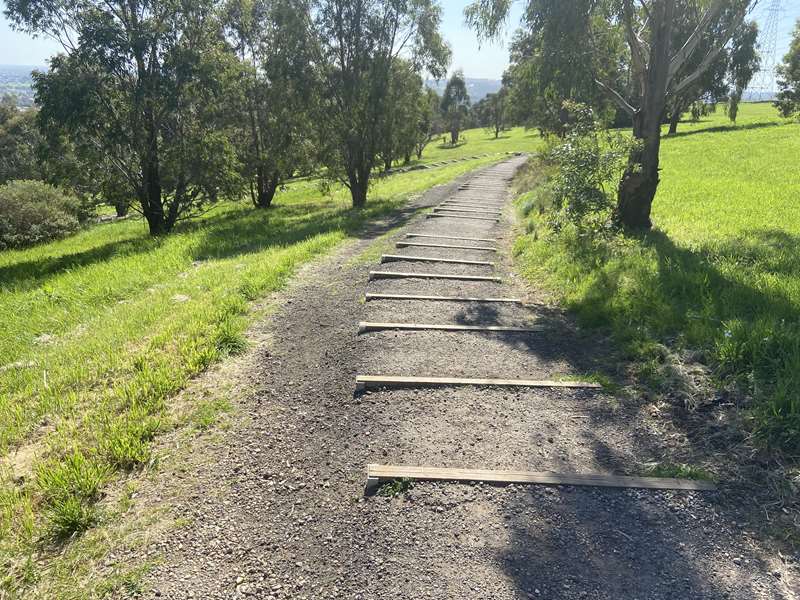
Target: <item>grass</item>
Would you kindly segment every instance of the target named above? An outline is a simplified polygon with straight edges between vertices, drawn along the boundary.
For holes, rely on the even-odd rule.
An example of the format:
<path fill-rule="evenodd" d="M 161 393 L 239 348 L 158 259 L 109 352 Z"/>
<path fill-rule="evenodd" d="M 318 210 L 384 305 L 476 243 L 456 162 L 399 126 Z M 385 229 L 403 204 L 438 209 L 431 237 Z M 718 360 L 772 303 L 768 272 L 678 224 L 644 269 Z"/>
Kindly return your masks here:
<path fill-rule="evenodd" d="M 183 424 L 170 402 L 189 380 L 212 364 L 247 350 L 246 328 L 254 318 L 265 315 L 262 299 L 284 286 L 302 264 L 361 234 L 366 223 L 401 208 L 410 196 L 500 158 L 496 153 L 489 157 L 377 179 L 366 210 L 351 211 L 347 191 L 338 188 L 324 195 L 314 181 L 296 181 L 277 197 L 274 208 L 259 212 L 246 203 L 225 202 L 212 212 L 161 239 L 150 238 L 140 218 L 93 226 L 68 239 L 24 250 L 0 252 L 0 321 L 5 329 L 0 341 L 0 597 L 90 598 L 110 590 L 135 587 L 133 575 L 120 572 L 104 579 L 92 571 L 111 543 L 103 524 L 122 520 L 126 510 L 108 508 L 102 500 L 109 485 L 143 465 L 154 464 L 153 442 L 160 433 Z M 197 432 L 212 428 L 218 415 L 234 410 L 227 402 L 200 399 L 188 412 L 185 425 Z M 481 145 L 482 132 L 474 132 L 465 147 Z M 522 150 L 533 148 L 533 141 L 516 139 Z"/>
<path fill-rule="evenodd" d="M 800 123 L 780 120 L 770 104 L 744 104 L 737 124 L 732 126 L 721 112 L 695 124 L 682 124 L 677 136 L 665 137 L 662 144 L 662 179 L 653 208 L 654 229 L 646 235 L 598 240 L 579 236 L 573 229 L 556 236 L 537 226 L 537 215 L 530 215 L 529 234 L 521 236 L 516 246 L 519 267 L 529 277 L 551 289 L 586 325 L 609 328 L 651 380 L 658 380 L 659 366 L 665 364 L 665 344 L 675 351 L 690 350 L 696 359 L 711 366 L 717 386 L 738 393 L 728 396 L 745 405 L 752 432 L 762 445 L 800 456 L 800 261 L 800 185 L 796 162 L 800 152 Z M 521 201 L 530 208 L 536 205 L 536 191 L 528 192 Z M 534 185 L 544 186 L 541 174 Z"/>

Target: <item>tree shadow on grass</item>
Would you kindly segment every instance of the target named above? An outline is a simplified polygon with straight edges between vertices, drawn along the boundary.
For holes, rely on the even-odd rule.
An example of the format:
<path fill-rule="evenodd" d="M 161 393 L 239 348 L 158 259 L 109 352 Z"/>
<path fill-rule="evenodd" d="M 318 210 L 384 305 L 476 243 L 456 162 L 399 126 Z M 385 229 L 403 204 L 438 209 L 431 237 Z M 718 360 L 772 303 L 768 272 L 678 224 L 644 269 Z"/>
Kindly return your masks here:
<path fill-rule="evenodd" d="M 0 288 L 27 290 L 41 285 L 48 279 L 61 273 L 75 269 L 86 267 L 118 257 L 148 252 L 159 246 L 164 240 L 143 234 L 142 236 L 122 241 L 110 242 L 90 248 L 84 251 L 9 264 L 0 268 Z"/>
<path fill-rule="evenodd" d="M 762 501 L 771 493 L 759 479 L 737 479 L 742 473 L 755 474 L 756 466 L 736 464 L 739 459 L 757 461 L 746 447 L 747 433 L 716 422 L 717 406 L 706 406 L 691 414 L 679 405 L 665 412 L 670 428 L 684 442 L 676 446 L 658 430 L 643 426 L 645 404 L 638 398 L 622 399 L 620 409 L 612 412 L 576 394 L 575 409 L 588 416 L 584 440 L 595 462 L 610 472 L 623 473 L 647 461 L 672 462 L 677 458 L 690 464 L 714 464 L 722 474 L 721 493 L 680 492 L 559 487 L 548 490 L 532 487 L 504 496 L 503 512 L 509 516 L 510 543 L 498 548 L 497 559 L 522 595 L 553 598 L 753 598 L 783 588 L 770 574 L 771 567 L 750 543 L 743 543 L 738 523 L 750 522 L 756 528 L 763 525 Z M 776 320 L 797 318 L 796 305 L 784 290 L 760 288 L 756 274 L 762 272 L 784 276 L 800 275 L 800 237 L 779 229 L 756 229 L 744 232 L 741 238 L 695 249 L 679 246 L 663 232 L 653 231 L 639 239 L 643 246 L 656 252 L 657 269 L 627 268 L 625 261 L 615 261 L 572 308 L 590 319 L 593 325 L 610 330 L 613 323 L 629 322 L 627 334 L 659 342 L 693 329 L 696 343 L 713 344 L 714 339 L 701 337 L 720 332 L 724 321 L 737 319 L 750 324 L 763 317 Z M 598 369 L 615 379 L 618 352 L 604 357 L 590 337 L 581 337 L 554 314 L 539 311 L 539 322 L 549 325 L 555 335 L 515 335 L 502 338 L 508 344 L 548 361 L 560 354 L 577 370 Z M 625 433 L 631 453 L 624 452 L 602 434 L 609 426 Z M 572 260 L 585 261 L 587 274 L 599 258 L 586 248 L 576 248 Z M 741 570 L 728 561 L 741 554 L 753 566 Z M 465 322 L 476 322 L 475 311 L 461 315 Z M 478 309 L 491 319 L 494 308 Z M 589 588 L 594 595 L 578 595 Z M 573 471 L 583 468 L 576 462 Z"/>
<path fill-rule="evenodd" d="M 742 125 L 733 124 L 679 131 L 673 134 L 665 135 L 664 139 L 672 139 L 685 136 L 708 133 L 722 133 L 744 131 L 773 127 L 783 125 L 783 123 L 777 122 L 759 122 Z"/>

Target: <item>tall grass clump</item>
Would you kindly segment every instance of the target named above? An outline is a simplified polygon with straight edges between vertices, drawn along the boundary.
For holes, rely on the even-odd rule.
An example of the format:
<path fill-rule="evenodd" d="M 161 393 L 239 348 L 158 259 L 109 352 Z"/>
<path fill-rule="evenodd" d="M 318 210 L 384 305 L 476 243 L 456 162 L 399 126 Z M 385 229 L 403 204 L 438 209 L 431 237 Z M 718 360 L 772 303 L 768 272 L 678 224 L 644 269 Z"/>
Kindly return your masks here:
<path fill-rule="evenodd" d="M 800 211 L 793 202 L 800 190 L 791 159 L 800 149 L 800 125 L 781 125 L 763 115 L 760 120 L 747 116 L 762 108 L 745 104 L 740 126 L 699 124 L 696 129 L 665 139 L 662 151 L 663 176 L 653 213 L 655 227 L 647 233 L 625 234 L 610 225 L 609 212 L 614 198 L 601 181 L 617 181 L 590 159 L 586 160 L 573 148 L 594 147 L 592 136 L 575 144 L 569 137 L 556 149 L 528 165 L 527 172 L 538 172 L 537 190 L 525 190 L 520 201 L 527 214 L 527 231 L 515 244 L 518 265 L 527 276 L 550 289 L 586 325 L 610 330 L 648 383 L 658 386 L 674 385 L 674 381 L 659 375 L 668 367 L 669 355 L 686 351 L 709 368 L 721 398 L 738 403 L 755 440 L 764 447 L 800 456 Z M 600 184 L 582 191 L 580 185 L 569 186 L 585 199 L 586 211 L 572 211 L 571 195 L 563 192 L 564 184 L 574 181 Z"/>

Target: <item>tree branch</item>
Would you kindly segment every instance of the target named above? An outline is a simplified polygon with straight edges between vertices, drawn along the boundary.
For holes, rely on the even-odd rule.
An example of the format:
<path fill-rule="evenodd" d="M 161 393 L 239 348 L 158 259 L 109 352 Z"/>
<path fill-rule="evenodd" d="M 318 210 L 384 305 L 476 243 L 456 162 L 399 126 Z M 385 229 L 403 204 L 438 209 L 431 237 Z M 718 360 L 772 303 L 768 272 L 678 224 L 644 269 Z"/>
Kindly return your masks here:
<path fill-rule="evenodd" d="M 676 74 L 689 58 L 696 48 L 710 23 L 720 15 L 727 0 L 714 0 L 714 2 L 704 13 L 695 29 L 681 48 L 670 61 L 668 76 L 668 82 Z"/>
<path fill-rule="evenodd" d="M 605 90 L 618 105 L 630 115 L 633 116 L 638 110 L 628 103 L 622 95 L 611 87 L 603 82 L 599 79 L 595 79 L 595 82 Z"/>

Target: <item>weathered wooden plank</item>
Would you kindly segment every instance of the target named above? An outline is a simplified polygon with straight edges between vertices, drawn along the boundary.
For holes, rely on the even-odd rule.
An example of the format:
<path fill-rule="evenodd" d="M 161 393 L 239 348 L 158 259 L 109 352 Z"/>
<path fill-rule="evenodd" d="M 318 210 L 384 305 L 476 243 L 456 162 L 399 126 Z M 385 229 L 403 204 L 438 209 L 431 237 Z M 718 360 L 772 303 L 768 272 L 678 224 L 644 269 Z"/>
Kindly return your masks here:
<path fill-rule="evenodd" d="M 486 242 L 492 243 L 497 241 L 497 239 L 491 238 L 458 237 L 437 235 L 422 234 L 412 233 L 407 233 L 405 237 L 416 237 L 438 239 L 465 240 L 469 241 Z"/>
<path fill-rule="evenodd" d="M 456 259 L 451 259 L 431 257 L 396 255 L 381 255 L 381 263 L 396 261 L 423 262 L 428 262 L 452 264 L 457 264 L 477 266 L 483 266 L 494 267 L 495 263 L 487 261 L 475 261 Z"/>
<path fill-rule="evenodd" d="M 437 207 L 460 207 L 487 210 L 494 212 L 502 212 L 503 205 L 497 205 L 475 202 L 464 202 L 452 200 L 453 201 L 444 201 Z"/>
<path fill-rule="evenodd" d="M 426 481 L 481 482 L 496 484 L 530 484 L 652 489 L 694 491 L 713 491 L 717 489 L 713 482 L 697 480 L 666 478 L 626 476 L 598 474 L 560 473 L 501 470 L 443 468 L 369 464 L 367 468 L 367 481 L 366 494 L 373 493 L 382 482 L 405 478 Z"/>
<path fill-rule="evenodd" d="M 382 375 L 376 376 L 364 376 L 356 377 L 356 386 L 358 390 L 369 388 L 384 387 L 443 386 L 461 386 L 466 385 L 508 387 L 536 387 L 577 388 L 600 389 L 601 385 L 591 382 L 539 380 L 505 379 L 479 378 L 433 377 L 387 376 Z"/>
<path fill-rule="evenodd" d="M 397 248 L 410 247 L 437 248 L 448 249 L 454 249 L 469 250 L 493 252 L 497 252 L 497 249 L 492 247 L 478 246 L 468 246 L 452 244 L 421 243 L 400 241 L 396 243 Z"/>
<path fill-rule="evenodd" d="M 434 279 L 444 279 L 455 280 L 476 281 L 501 282 L 502 278 L 491 276 L 465 275 L 451 274 L 419 273 L 391 272 L 379 271 L 371 271 L 369 274 L 369 280 L 385 278 L 411 278 Z"/>
<path fill-rule="evenodd" d="M 411 300 L 434 301 L 471 302 L 496 303 L 507 303 L 522 304 L 522 300 L 513 298 L 489 298 L 469 297 L 447 296 L 414 295 L 398 294 L 366 293 L 364 298 L 368 301 L 375 300 Z"/>
<path fill-rule="evenodd" d="M 456 214 L 431 213 L 427 215 L 427 218 L 453 218 L 471 220 L 475 220 L 490 221 L 499 222 L 499 218 L 471 216 Z"/>
<path fill-rule="evenodd" d="M 445 206 L 443 207 L 436 207 L 432 210 L 436 213 L 445 212 L 453 212 L 469 214 L 492 215 L 500 216 L 501 212 L 499 211 L 493 211 L 480 209 L 464 208 L 452 208 Z"/>
<path fill-rule="evenodd" d="M 423 330 L 450 331 L 458 332 L 462 331 L 495 332 L 502 333 L 506 332 L 517 333 L 530 333 L 543 331 L 546 329 L 540 326 L 528 327 L 496 326 L 435 324 L 403 323 L 360 322 L 358 327 L 359 333 L 364 333 L 372 331 L 393 330 L 398 330 L 419 331 Z"/>

